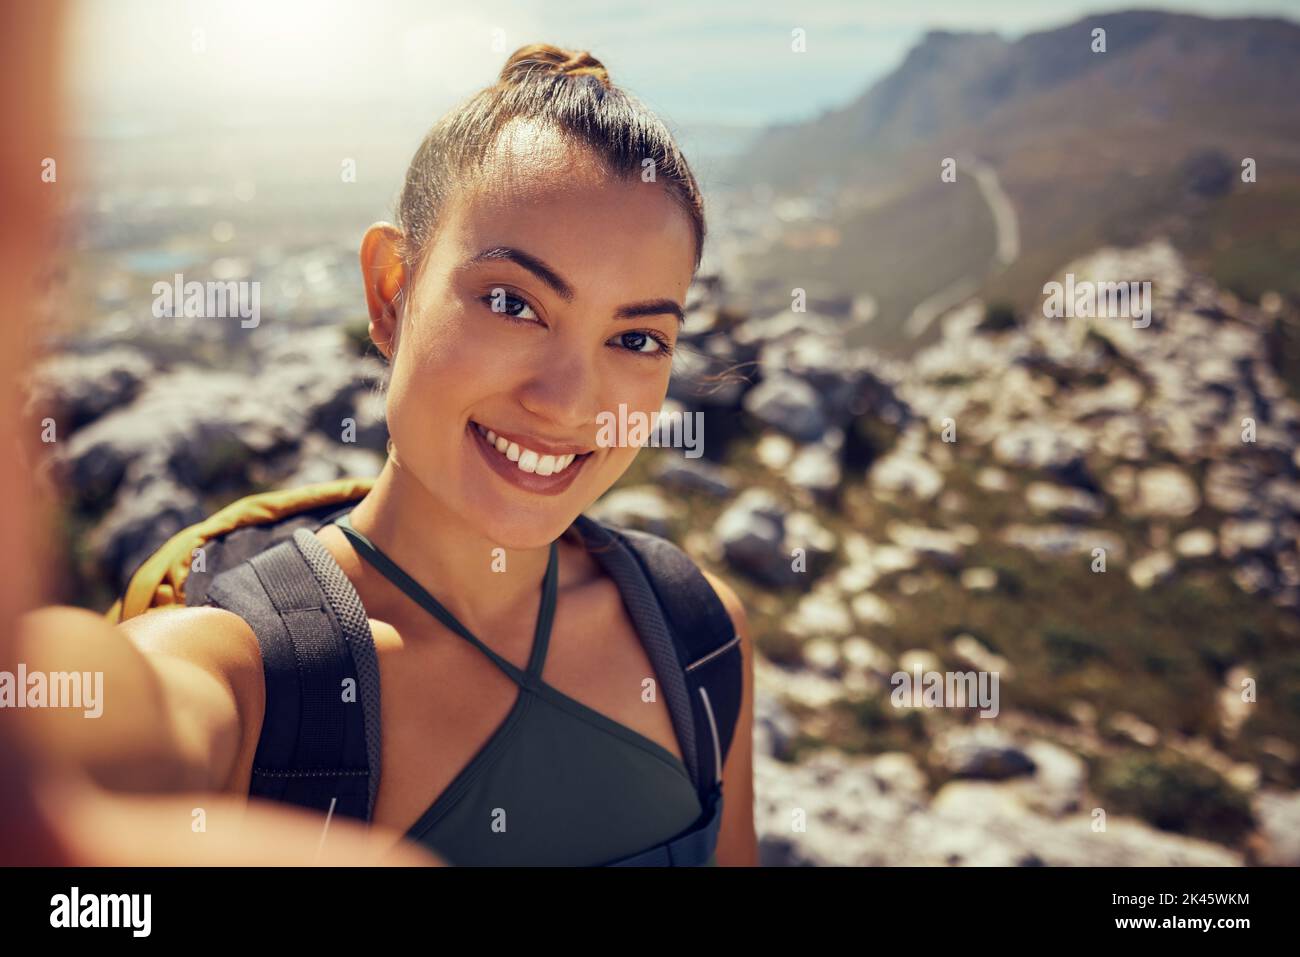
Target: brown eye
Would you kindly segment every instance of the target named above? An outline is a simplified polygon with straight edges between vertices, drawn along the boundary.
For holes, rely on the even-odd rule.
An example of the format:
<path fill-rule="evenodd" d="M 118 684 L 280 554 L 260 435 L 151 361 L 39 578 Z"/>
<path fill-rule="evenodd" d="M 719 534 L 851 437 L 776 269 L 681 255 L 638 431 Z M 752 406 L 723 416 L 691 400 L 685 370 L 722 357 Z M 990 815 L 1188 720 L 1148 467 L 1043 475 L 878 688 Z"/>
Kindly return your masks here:
<path fill-rule="evenodd" d="M 491 293 L 480 299 L 493 312 L 513 318 L 531 321 L 539 318 L 526 300 L 500 287 L 493 289 Z"/>
<path fill-rule="evenodd" d="M 660 358 L 670 355 L 672 350 L 667 341 L 660 335 L 648 330 L 635 330 L 620 334 L 616 339 L 625 351 L 649 357 Z"/>

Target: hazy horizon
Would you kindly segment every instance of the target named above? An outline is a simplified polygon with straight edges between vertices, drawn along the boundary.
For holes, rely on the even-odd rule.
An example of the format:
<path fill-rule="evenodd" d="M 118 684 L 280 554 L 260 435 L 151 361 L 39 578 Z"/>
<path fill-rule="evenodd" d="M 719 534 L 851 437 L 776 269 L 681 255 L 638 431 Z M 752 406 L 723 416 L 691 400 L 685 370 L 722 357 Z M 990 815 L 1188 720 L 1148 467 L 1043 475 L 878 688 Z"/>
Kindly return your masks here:
<path fill-rule="evenodd" d="M 535 40 L 593 51 L 614 77 L 679 127 L 754 127 L 809 119 L 843 104 L 898 65 L 909 49 L 931 28 L 995 32 L 1010 38 L 1067 24 L 1085 15 L 1129 9 L 1155 9 L 1215 16 L 1300 16 L 1300 0 L 1199 0 L 1129 4 L 1003 0 L 975 5 L 947 0 L 920 0 L 903 9 L 885 3 L 829 3 L 812 10 L 795 3 L 775 3 L 758 12 L 740 0 L 728 0 L 704 9 L 675 0 L 609 15 L 609 9 L 584 0 L 553 12 L 537 3 L 449 3 L 431 15 L 413 0 L 361 6 L 341 0 L 316 3 L 195 0 L 168 6 L 152 0 L 76 0 L 70 5 L 64 65 L 70 133 L 100 137 L 215 125 L 225 128 L 306 127 L 360 121 L 368 128 L 417 129 L 492 80 L 511 50 Z M 807 54 L 789 56 L 790 30 L 807 29 Z"/>

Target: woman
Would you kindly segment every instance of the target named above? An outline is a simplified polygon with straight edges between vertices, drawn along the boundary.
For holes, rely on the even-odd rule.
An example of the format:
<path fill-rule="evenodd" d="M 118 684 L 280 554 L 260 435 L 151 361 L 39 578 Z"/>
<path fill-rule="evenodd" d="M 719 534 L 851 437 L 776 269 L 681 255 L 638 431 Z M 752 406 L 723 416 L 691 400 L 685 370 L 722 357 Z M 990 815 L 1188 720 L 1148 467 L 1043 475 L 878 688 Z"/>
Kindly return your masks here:
<path fill-rule="evenodd" d="M 663 124 L 613 84 L 592 56 L 534 44 L 511 55 L 497 82 L 436 124 L 412 159 L 395 225 L 377 224 L 366 232 L 360 252 L 372 339 L 392 365 L 386 404 L 390 454 L 380 477 L 343 522 L 324 525 L 315 534 L 360 598 L 374 638 L 382 696 L 382 768 L 372 819 L 427 845 L 453 863 L 603 863 L 666 840 L 700 814 L 663 696 L 644 693 L 656 674 L 616 587 L 570 526 L 626 471 L 639 449 L 596 444 L 600 413 L 655 414 L 665 398 L 686 293 L 700 261 L 705 228 L 697 183 Z M 161 697 L 180 708 L 176 773 L 218 788 L 247 793 L 264 716 L 266 691 L 258 640 L 243 617 L 210 606 L 136 618 L 122 625 L 139 648 L 170 663 Z M 745 673 L 740 715 L 722 774 L 725 807 L 713 863 L 757 864 L 752 814 L 752 655 L 744 612 L 729 586 L 707 574 L 740 639 Z"/>

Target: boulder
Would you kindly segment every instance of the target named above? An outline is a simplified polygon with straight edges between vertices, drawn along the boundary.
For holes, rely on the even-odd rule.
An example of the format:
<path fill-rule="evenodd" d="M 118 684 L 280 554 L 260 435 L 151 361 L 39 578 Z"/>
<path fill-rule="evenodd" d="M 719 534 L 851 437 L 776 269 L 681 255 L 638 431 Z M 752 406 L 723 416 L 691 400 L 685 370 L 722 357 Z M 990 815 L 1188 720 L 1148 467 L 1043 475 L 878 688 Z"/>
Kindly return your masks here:
<path fill-rule="evenodd" d="M 1266 790 L 1257 795 L 1253 803 L 1253 809 L 1258 825 L 1258 834 L 1262 840 L 1258 863 L 1264 866 L 1287 867 L 1300 866 L 1300 791 Z"/>
<path fill-rule="evenodd" d="M 665 537 L 671 537 L 673 525 L 680 515 L 680 506 L 667 498 L 660 490 L 653 486 L 631 486 L 608 492 L 588 509 L 590 515 L 600 521 L 627 527 Z"/>
<path fill-rule="evenodd" d="M 1135 560 L 1129 568 L 1129 579 L 1140 589 L 1145 590 L 1170 579 L 1176 570 L 1176 561 L 1170 552 L 1163 550 L 1156 550 Z"/>
<path fill-rule="evenodd" d="M 31 375 L 28 385 L 27 416 L 38 421 L 48 416 L 56 420 L 61 438 L 106 414 L 133 401 L 155 370 L 154 363 L 137 350 L 123 346 L 89 354 L 63 354 L 42 361 Z"/>
<path fill-rule="evenodd" d="M 971 727 L 958 726 L 943 733 L 936 739 L 933 749 L 934 762 L 956 777 L 989 780 L 1000 780 L 1034 773 L 1036 766 L 1032 760 L 1010 735 L 996 728 L 978 725 Z"/>
<path fill-rule="evenodd" d="M 1200 494 L 1195 482 L 1186 472 L 1175 466 L 1164 465 L 1140 470 L 1136 478 L 1136 500 L 1131 504 L 1130 513 L 1137 516 L 1159 518 L 1184 518 L 1194 513 L 1200 506 Z"/>
<path fill-rule="evenodd" d="M 1070 473 L 1082 467 L 1086 444 L 1078 430 L 1067 430 L 1044 422 L 1028 421 L 1013 424 L 1000 431 L 993 443 L 992 450 L 995 458 L 1003 465 L 1022 470 L 1049 470 L 1061 473 Z"/>
<path fill-rule="evenodd" d="M 173 481 L 162 472 L 151 475 L 145 474 L 132 481 L 89 535 L 88 545 L 100 572 L 116 593 L 120 594 L 133 574 L 148 557 L 179 531 L 206 518 L 198 493 Z"/>
<path fill-rule="evenodd" d="M 779 587 L 793 584 L 801 579 L 791 567 L 791 557 L 783 550 L 786 512 L 772 493 L 760 488 L 746 489 L 719 517 L 713 530 L 728 563 L 742 573 L 760 582 Z"/>
<path fill-rule="evenodd" d="M 1078 522 L 1094 521 L 1105 513 L 1105 502 L 1100 497 L 1079 489 L 1036 480 L 1026 488 L 1025 499 L 1030 511 L 1035 514 L 1065 521 Z"/>
<path fill-rule="evenodd" d="M 735 493 L 736 483 L 733 471 L 729 468 L 717 465 L 702 458 L 691 458 L 675 453 L 662 456 L 653 468 L 654 477 L 666 488 L 681 491 L 696 492 L 719 498 L 728 497 Z"/>
<path fill-rule="evenodd" d="M 778 373 L 765 379 L 746 394 L 743 400 L 743 407 L 760 422 L 779 430 L 802 442 L 811 442 L 820 438 L 829 424 L 818 394 L 807 382 L 789 375 Z"/>
<path fill-rule="evenodd" d="M 830 500 L 840 488 L 842 475 L 838 453 L 825 445 L 818 443 L 802 446 L 785 471 L 785 478 L 794 487 L 804 489 L 825 500 Z"/>
<path fill-rule="evenodd" d="M 877 494 L 909 496 L 921 501 L 933 500 L 943 488 L 944 481 L 940 472 L 926 460 L 918 455 L 903 451 L 894 451 L 877 461 L 870 470 L 869 477 L 872 490 Z"/>

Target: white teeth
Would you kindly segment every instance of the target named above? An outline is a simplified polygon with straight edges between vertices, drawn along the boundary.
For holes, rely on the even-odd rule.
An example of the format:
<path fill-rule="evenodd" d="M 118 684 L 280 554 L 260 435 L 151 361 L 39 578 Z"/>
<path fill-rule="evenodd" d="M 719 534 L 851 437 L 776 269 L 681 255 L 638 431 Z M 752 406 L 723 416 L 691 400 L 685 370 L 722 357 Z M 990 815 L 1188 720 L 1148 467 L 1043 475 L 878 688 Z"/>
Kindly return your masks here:
<path fill-rule="evenodd" d="M 477 429 L 497 451 L 503 454 L 523 471 L 544 476 L 557 474 L 569 466 L 577 457 L 576 452 L 565 455 L 545 455 L 524 448 L 489 429 L 475 423 Z"/>

